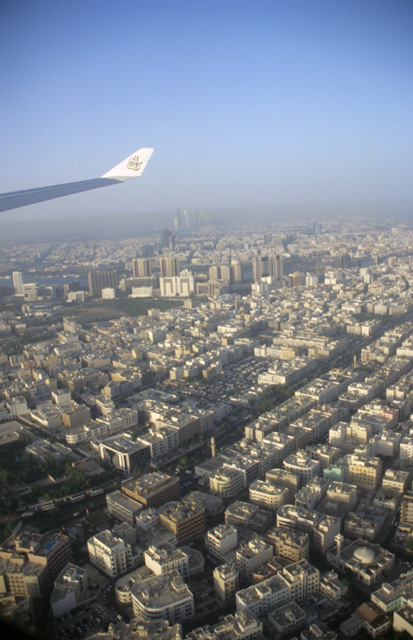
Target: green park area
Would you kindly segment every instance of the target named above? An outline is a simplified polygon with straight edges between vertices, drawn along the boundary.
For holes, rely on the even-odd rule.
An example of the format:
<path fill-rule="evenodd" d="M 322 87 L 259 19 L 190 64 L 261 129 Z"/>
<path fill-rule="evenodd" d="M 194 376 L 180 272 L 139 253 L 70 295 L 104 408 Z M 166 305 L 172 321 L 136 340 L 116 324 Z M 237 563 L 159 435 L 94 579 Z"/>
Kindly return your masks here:
<path fill-rule="evenodd" d="M 164 311 L 174 308 L 180 307 L 184 304 L 181 299 L 151 298 L 131 298 L 127 296 L 122 296 L 111 300 L 105 300 L 91 299 L 75 306 L 66 305 L 61 312 L 61 316 L 74 316 L 78 318 L 79 322 L 88 322 L 105 321 L 122 317 L 122 316 L 135 317 L 148 314 L 148 310 L 157 309 Z"/>
<path fill-rule="evenodd" d="M 31 492 L 20 498 L 27 504 L 32 504 L 37 500 L 54 500 L 92 488 L 97 485 L 108 481 L 117 476 L 113 469 L 106 469 L 100 474 L 93 476 L 89 476 L 77 468 L 72 466 L 71 462 L 66 458 L 56 460 L 50 455 L 42 462 L 36 462 L 32 455 L 25 451 L 25 447 L 31 440 L 27 435 L 21 434 L 18 440 L 0 447 L 0 517 L 13 515 L 19 504 L 19 500 L 12 490 L 17 485 L 30 485 Z M 48 477 L 56 479 L 66 478 L 63 482 L 54 482 L 45 486 L 31 484 Z"/>
<path fill-rule="evenodd" d="M 77 512 L 84 513 L 84 506 L 80 503 L 75 503 L 71 505 L 60 503 L 54 509 L 42 514 L 30 521 L 30 525 L 42 532 L 44 532 L 54 528 L 66 521 Z M 105 493 L 87 500 L 87 505 L 90 507 L 106 507 L 106 497 Z"/>

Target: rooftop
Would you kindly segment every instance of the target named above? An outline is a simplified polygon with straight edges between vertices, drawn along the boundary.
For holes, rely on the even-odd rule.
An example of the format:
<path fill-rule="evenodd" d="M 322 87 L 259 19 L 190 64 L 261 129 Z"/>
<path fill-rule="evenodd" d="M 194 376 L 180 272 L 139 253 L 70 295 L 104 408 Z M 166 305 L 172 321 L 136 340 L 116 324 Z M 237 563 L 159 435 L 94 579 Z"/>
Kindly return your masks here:
<path fill-rule="evenodd" d="M 142 604 L 144 608 L 151 609 L 159 609 L 170 606 L 180 601 L 188 599 L 193 599 L 193 595 L 177 570 L 173 570 L 150 579 L 143 583 L 136 583 L 132 588 L 132 596 Z"/>

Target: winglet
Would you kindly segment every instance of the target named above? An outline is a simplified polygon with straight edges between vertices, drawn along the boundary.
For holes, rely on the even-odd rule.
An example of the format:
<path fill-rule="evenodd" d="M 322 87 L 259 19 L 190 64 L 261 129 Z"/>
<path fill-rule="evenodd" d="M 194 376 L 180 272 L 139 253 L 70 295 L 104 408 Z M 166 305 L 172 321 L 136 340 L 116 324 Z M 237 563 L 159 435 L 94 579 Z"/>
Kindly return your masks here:
<path fill-rule="evenodd" d="M 103 175 L 100 178 L 109 178 L 123 181 L 132 178 L 140 177 L 144 170 L 154 150 L 151 148 L 141 148 Z"/>

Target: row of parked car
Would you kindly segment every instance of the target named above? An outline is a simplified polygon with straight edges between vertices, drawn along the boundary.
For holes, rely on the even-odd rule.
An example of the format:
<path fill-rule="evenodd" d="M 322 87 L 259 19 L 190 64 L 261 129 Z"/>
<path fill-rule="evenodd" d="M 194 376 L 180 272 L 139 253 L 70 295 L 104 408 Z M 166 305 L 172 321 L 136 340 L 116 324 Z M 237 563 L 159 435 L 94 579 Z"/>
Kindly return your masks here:
<path fill-rule="evenodd" d="M 105 607 L 98 602 L 94 602 L 89 609 L 76 609 L 61 616 L 57 622 L 57 628 L 54 635 L 60 640 L 73 640 L 71 639 L 90 635 L 93 631 L 105 627 L 110 621 L 109 615 Z"/>

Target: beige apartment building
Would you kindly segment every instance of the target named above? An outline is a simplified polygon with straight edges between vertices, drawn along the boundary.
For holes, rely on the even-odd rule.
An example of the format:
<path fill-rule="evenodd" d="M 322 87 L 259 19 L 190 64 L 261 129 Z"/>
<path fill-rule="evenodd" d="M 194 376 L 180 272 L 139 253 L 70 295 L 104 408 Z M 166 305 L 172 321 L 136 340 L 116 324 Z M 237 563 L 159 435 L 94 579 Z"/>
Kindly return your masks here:
<path fill-rule="evenodd" d="M 277 526 L 268 531 L 266 538 L 273 546 L 274 556 L 280 556 L 295 562 L 309 557 L 309 539 L 307 533 L 302 532 L 285 527 Z"/>
<path fill-rule="evenodd" d="M 355 455 L 351 455 L 348 465 L 348 482 L 363 489 L 369 490 L 376 489 L 381 478 L 382 472 L 382 463 L 380 459 L 376 457 L 366 457 Z"/>
<path fill-rule="evenodd" d="M 179 500 L 180 494 L 179 478 L 171 476 L 162 472 L 153 472 L 155 473 L 144 474 L 137 479 L 133 478 L 124 482 L 121 488 L 122 493 L 131 498 L 142 505 L 145 509 L 150 507 L 157 508 L 170 501 L 175 500 Z"/>
<path fill-rule="evenodd" d="M 232 562 L 229 562 L 214 569 L 213 575 L 215 592 L 220 600 L 224 604 L 228 604 L 234 601 L 236 593 L 238 589 L 239 581 L 239 572 L 236 563 Z"/>
<path fill-rule="evenodd" d="M 205 507 L 201 500 L 184 498 L 181 502 L 169 502 L 159 509 L 160 517 L 160 522 L 163 527 L 175 534 L 178 545 L 189 543 L 205 533 L 206 527 Z"/>

